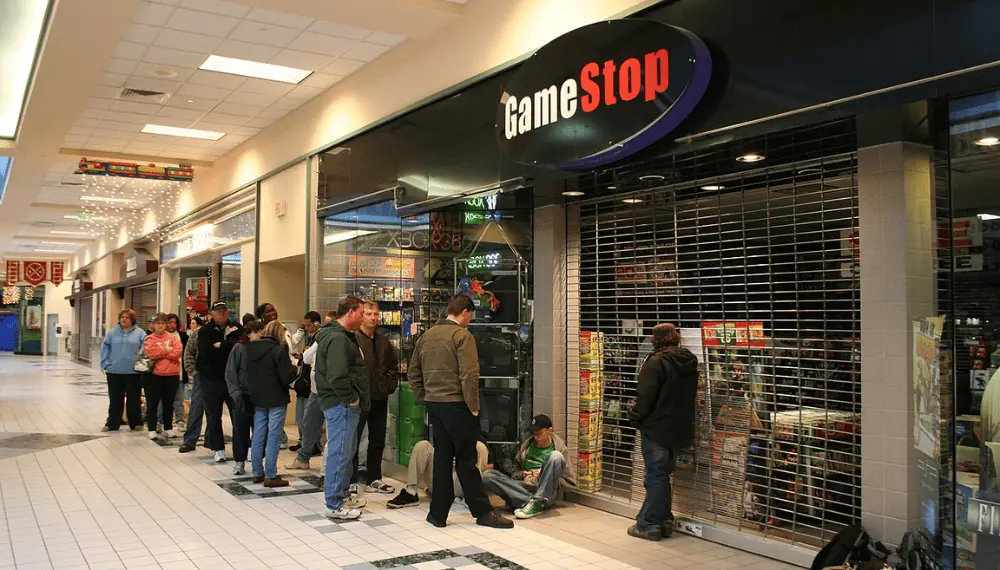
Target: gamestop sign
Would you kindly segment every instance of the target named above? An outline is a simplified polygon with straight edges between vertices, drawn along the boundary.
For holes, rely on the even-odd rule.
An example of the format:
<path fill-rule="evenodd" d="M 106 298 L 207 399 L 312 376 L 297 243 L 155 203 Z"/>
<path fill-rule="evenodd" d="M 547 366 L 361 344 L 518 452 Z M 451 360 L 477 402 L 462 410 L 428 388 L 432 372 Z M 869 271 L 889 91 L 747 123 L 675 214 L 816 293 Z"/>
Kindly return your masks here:
<path fill-rule="evenodd" d="M 498 142 L 503 152 L 517 162 L 565 168 L 590 168 L 617 161 L 642 149 L 670 132 L 690 114 L 707 89 L 711 75 L 711 56 L 705 43 L 686 30 L 649 20 L 625 19 L 593 24 L 561 36 L 539 50 L 521 66 L 506 86 L 498 108 L 496 126 Z"/>

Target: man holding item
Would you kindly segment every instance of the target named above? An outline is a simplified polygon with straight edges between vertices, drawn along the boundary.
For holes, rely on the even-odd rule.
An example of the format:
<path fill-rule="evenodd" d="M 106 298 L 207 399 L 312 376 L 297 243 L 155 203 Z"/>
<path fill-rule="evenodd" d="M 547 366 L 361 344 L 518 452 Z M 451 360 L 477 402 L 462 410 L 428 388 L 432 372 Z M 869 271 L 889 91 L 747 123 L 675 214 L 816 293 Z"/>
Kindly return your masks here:
<path fill-rule="evenodd" d="M 363 308 L 363 320 L 359 329 L 355 334 L 369 373 L 371 397 L 370 409 L 361 413 L 358 429 L 358 442 L 363 428 L 368 425 L 368 440 L 366 466 L 368 483 L 365 491 L 385 494 L 395 493 L 395 488 L 383 482 L 381 466 L 385 446 L 389 395 L 394 393 L 398 386 L 398 362 L 395 350 L 387 336 L 377 333 L 376 329 L 379 319 L 379 308 L 376 302 L 366 301 Z M 357 448 L 353 460 L 352 484 L 358 482 L 359 461 Z"/>
<path fill-rule="evenodd" d="M 497 528 L 513 528 L 513 521 L 502 517 L 492 509 L 485 491 L 480 473 L 476 466 L 476 444 L 479 431 L 479 362 L 475 339 L 466 328 L 473 319 L 474 304 L 467 296 L 457 295 L 450 299 L 447 309 L 447 318 L 423 333 L 417 342 L 409 365 L 408 380 L 417 402 L 426 404 L 435 451 L 433 470 L 432 497 L 427 521 L 438 528 L 445 528 L 455 492 L 451 474 L 453 465 L 465 494 L 468 507 L 479 525 Z"/>
<path fill-rule="evenodd" d="M 217 463 L 226 462 L 225 444 L 222 426 L 222 409 L 224 404 L 229 408 L 231 416 L 235 410 L 235 403 L 229 393 L 225 378 L 225 372 L 230 354 L 238 338 L 242 335 L 242 328 L 228 323 L 229 309 L 225 302 L 215 302 L 211 309 L 211 321 L 200 329 L 197 339 L 198 349 L 196 366 L 198 382 L 202 382 L 202 393 L 205 401 L 206 431 L 205 439 L 207 447 L 215 452 L 213 457 Z M 239 438 L 233 438 L 234 455 L 245 456 L 244 442 Z"/>
<path fill-rule="evenodd" d="M 547 415 L 536 415 L 530 425 L 532 435 L 523 442 L 515 460 L 522 470 L 509 477 L 498 471 L 492 469 L 484 473 L 483 482 L 486 490 L 499 496 L 510 508 L 515 509 L 515 516 L 520 519 L 531 519 L 553 506 L 560 483 L 572 486 L 576 485 L 576 477 L 573 463 L 568 461 L 569 451 L 564 441 L 554 433 L 552 420 Z"/>

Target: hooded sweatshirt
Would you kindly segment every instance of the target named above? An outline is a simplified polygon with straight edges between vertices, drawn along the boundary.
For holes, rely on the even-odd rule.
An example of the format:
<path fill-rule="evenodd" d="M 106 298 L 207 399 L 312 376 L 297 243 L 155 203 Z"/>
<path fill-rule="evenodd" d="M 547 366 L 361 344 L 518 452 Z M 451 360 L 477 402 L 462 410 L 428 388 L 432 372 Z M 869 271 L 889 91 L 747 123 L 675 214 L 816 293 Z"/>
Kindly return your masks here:
<path fill-rule="evenodd" d="M 242 356 L 245 362 L 247 383 L 249 387 L 253 404 L 256 408 L 278 408 L 286 406 L 290 403 L 289 388 L 297 376 L 297 370 L 291 362 L 286 348 L 270 337 L 264 337 L 259 340 L 253 341 L 243 347 Z"/>
<path fill-rule="evenodd" d="M 696 397 L 698 381 L 697 358 L 688 350 L 675 345 L 656 350 L 647 357 L 639 371 L 636 403 L 630 413 L 630 419 L 640 430 L 643 436 L 664 447 L 675 449 L 688 447 L 694 442 Z"/>
<path fill-rule="evenodd" d="M 344 404 L 350 405 L 357 401 L 362 410 L 368 410 L 370 405 L 370 392 L 368 372 L 355 335 L 346 329 L 338 322 L 334 321 L 321 328 L 316 335 L 317 350 L 315 368 L 316 389 L 321 401 L 322 408 L 327 409 Z"/>
<path fill-rule="evenodd" d="M 552 434 L 552 439 L 554 446 L 554 450 L 562 454 L 565 459 L 565 466 L 562 473 L 561 482 L 565 485 L 576 486 L 576 480 L 575 461 L 572 460 L 572 456 L 564 440 L 556 434 Z M 526 458 L 529 447 L 533 440 L 533 436 L 530 436 L 522 442 L 516 457 L 517 463 L 519 467 L 524 468 Z"/>
<path fill-rule="evenodd" d="M 137 374 L 134 369 L 135 357 L 142 347 L 146 335 L 144 331 L 134 326 L 127 331 L 123 331 L 119 325 L 109 331 L 102 344 L 100 366 L 105 373 L 120 375 L 132 375 Z"/>
<path fill-rule="evenodd" d="M 155 334 L 155 333 L 144 338 L 144 354 L 155 361 L 152 372 L 153 376 L 179 376 L 181 368 L 181 359 L 183 351 L 183 347 L 179 337 L 169 333 Z"/>

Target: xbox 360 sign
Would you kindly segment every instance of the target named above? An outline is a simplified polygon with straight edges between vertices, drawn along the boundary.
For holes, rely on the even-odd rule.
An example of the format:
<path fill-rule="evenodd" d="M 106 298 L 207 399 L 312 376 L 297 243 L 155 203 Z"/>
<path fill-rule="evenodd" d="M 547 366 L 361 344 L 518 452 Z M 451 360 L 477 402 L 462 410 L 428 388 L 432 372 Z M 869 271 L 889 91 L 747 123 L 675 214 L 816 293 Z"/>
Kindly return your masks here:
<path fill-rule="evenodd" d="M 507 84 L 497 112 L 496 129 L 500 147 L 507 156 L 521 163 L 566 168 L 591 168 L 617 161 L 642 149 L 669 133 L 689 115 L 706 91 L 711 75 L 711 55 L 704 42 L 688 31 L 655 21 L 640 19 L 623 19 L 592 24 L 559 37 L 543 47 L 524 62 Z"/>

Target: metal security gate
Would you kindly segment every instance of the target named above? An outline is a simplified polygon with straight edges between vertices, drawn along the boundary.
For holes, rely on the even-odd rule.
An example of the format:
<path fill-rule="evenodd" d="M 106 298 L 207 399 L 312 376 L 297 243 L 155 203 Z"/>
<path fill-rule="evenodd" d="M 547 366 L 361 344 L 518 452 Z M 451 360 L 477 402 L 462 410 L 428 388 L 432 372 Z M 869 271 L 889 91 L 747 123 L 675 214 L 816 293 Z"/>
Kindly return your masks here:
<path fill-rule="evenodd" d="M 135 311 L 137 318 L 137 325 L 141 328 L 147 328 L 150 320 L 157 314 L 158 298 L 157 282 L 154 282 L 149 284 L 129 289 L 131 306 L 127 307 Z"/>
<path fill-rule="evenodd" d="M 676 156 L 651 178 L 641 167 L 615 177 L 618 192 L 568 208 L 568 395 L 569 439 L 577 445 L 582 490 L 639 507 L 644 497 L 642 464 L 637 433 L 626 418 L 634 399 L 638 367 L 651 349 L 649 338 L 654 324 L 673 322 L 701 363 L 695 445 L 682 452 L 673 479 L 676 516 L 811 548 L 820 547 L 846 525 L 860 520 L 860 310 L 857 171 L 853 125 L 848 121 L 774 136 L 762 141 L 767 155 L 785 159 L 778 166 L 732 168 L 734 148 Z M 689 173 L 715 164 L 718 176 L 695 178 Z M 691 182 L 664 183 L 672 178 Z"/>

